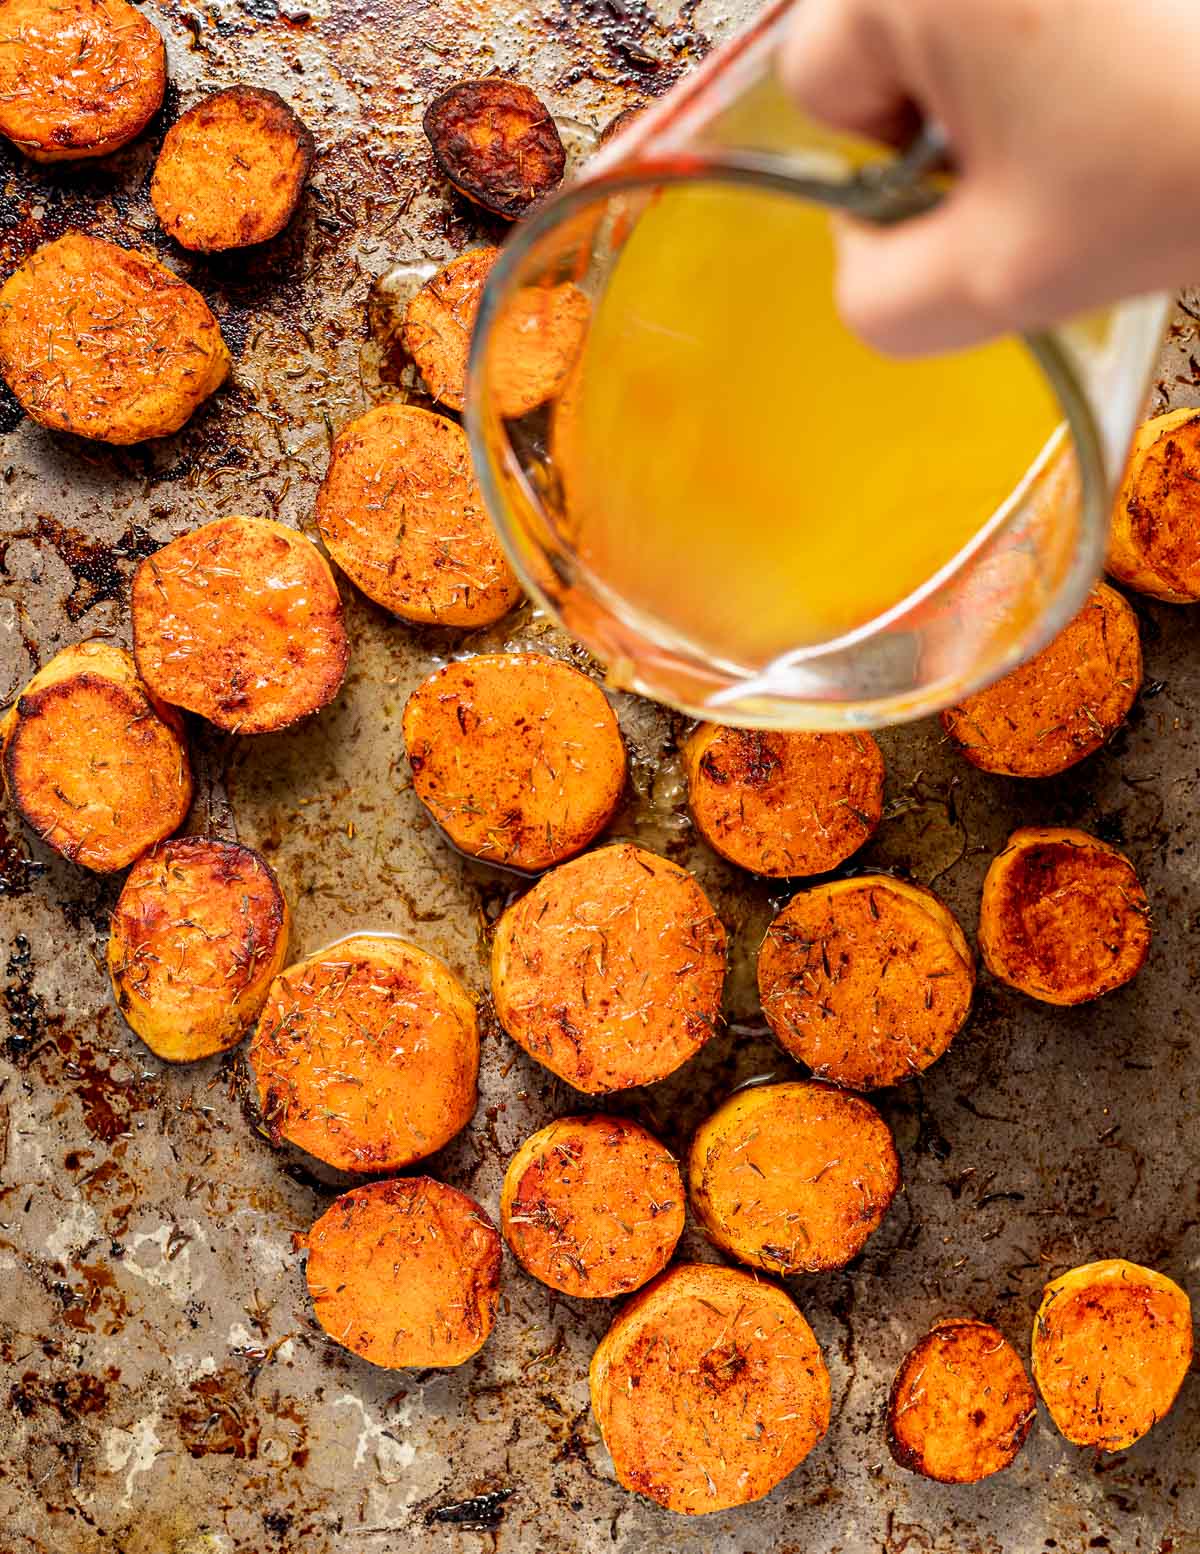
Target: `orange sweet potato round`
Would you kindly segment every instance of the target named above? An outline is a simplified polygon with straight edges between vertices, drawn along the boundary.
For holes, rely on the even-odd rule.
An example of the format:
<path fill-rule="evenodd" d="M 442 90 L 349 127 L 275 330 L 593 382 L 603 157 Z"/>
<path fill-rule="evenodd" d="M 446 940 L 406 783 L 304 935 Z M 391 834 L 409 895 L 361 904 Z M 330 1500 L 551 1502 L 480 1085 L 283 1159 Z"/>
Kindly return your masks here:
<path fill-rule="evenodd" d="M 947 735 L 971 763 L 988 772 L 1020 777 L 1043 777 L 1060 773 L 1099 749 L 1122 725 L 1142 685 L 1142 658 L 1136 617 L 1128 602 L 1106 584 L 1097 584 L 1082 610 L 1041 653 L 991 686 L 940 714 Z"/>
<path fill-rule="evenodd" d="M 500 918 L 493 942 L 491 987 L 500 1024 L 531 1056 L 579 1090 L 600 1093 L 651 1083 L 673 1072 L 715 1033 L 720 1015 L 725 966 L 725 931 L 699 884 L 686 870 L 630 843 L 620 843 L 591 852 L 547 873 Z"/>
<path fill-rule="evenodd" d="M 404 737 L 416 794 L 457 847 L 486 861 L 532 872 L 551 867 L 585 848 L 611 820 L 623 792 L 626 773 L 625 750 L 613 710 L 599 687 L 576 669 L 539 653 L 482 655 L 446 664 L 420 685 L 409 698 L 403 718 Z"/>
<path fill-rule="evenodd" d="M 510 1248 L 526 1270 L 552 1288 L 574 1297 L 615 1297 L 632 1291 L 663 1271 L 684 1228 L 685 1201 L 679 1166 L 664 1146 L 638 1125 L 615 1117 L 592 1115 L 559 1119 L 528 1138 L 512 1158 L 505 1175 L 501 1198 L 501 1228 Z"/>
<path fill-rule="evenodd" d="M 801 1463 L 826 1433 L 830 1416 L 830 1380 L 820 1349 L 804 1317 L 784 1290 L 738 1270 L 710 1265 L 675 1266 L 627 1302 L 595 1352 L 589 1371 L 592 1407 L 620 1483 L 672 1511 L 692 1515 L 716 1512 L 762 1498 Z"/>
<path fill-rule="evenodd" d="M 784 733 L 748 731 L 702 723 L 683 746 L 690 812 L 700 832 L 717 852 L 741 867 L 768 877 L 812 876 L 833 869 L 861 847 L 874 832 L 882 816 L 884 765 L 877 743 L 866 733 Z"/>
<path fill-rule="evenodd" d="M 1157 1271 L 1117 1258 L 1079 1266 L 1047 1284 L 1033 1327 L 1032 1352 L 1034 1379 L 1057 1428 L 1073 1443 L 1112 1452 L 1124 1450 L 1148 1432 L 1170 1410 L 1191 1364 L 1193 1341 L 1189 1296 L 1173 1281 Z"/>
<path fill-rule="evenodd" d="M 129 873 L 112 916 L 107 961 L 117 1004 L 129 1025 L 158 1056 L 175 1062 L 192 1061 L 227 1049 L 241 1040 L 265 1001 L 270 984 L 285 962 L 289 931 L 289 910 L 272 869 L 256 851 L 215 837 L 191 836 L 159 844 L 139 858 Z"/>
<path fill-rule="evenodd" d="M 451 184 L 475 203 L 510 220 L 516 218 L 560 184 L 565 168 L 565 151 L 550 111 L 527 86 L 499 77 L 460 82 L 440 94 L 425 110 L 423 125 L 439 168 Z"/>
<path fill-rule="evenodd" d="M 974 958 L 954 917 L 932 891 L 885 875 L 865 875 L 800 891 L 770 925 L 758 958 L 758 985 L 764 1014 L 780 1044 L 821 1078 L 857 1090 L 888 1086 L 921 1072 L 943 1054 L 968 1017 L 975 979 Z"/>
<path fill-rule="evenodd" d="M 369 598 L 400 617 L 426 624 L 472 627 L 493 623 L 509 611 L 521 596 L 521 589 L 492 526 L 472 470 L 466 436 L 455 422 L 413 406 L 383 403 L 353 420 L 336 437 L 316 505 L 322 540 L 334 560 Z"/>
<path fill-rule="evenodd" d="M 327 562 L 305 535 L 268 519 L 238 516 L 215 520 L 172 541 L 138 565 L 131 587 L 134 650 L 140 672 L 156 695 L 231 732 L 250 734 L 280 730 L 323 708 L 339 690 L 350 654 L 341 602 Z"/>
<path fill-rule="evenodd" d="M 942 1483 L 975 1483 L 1005 1468 L 1014 1460 L 1030 1431 L 1036 1412 L 1036 1398 L 1019 1355 L 994 1325 L 973 1319 L 957 1319 L 940 1322 L 907 1353 L 892 1384 L 887 1413 L 888 1444 L 894 1459 L 899 1465 Z"/>
<path fill-rule="evenodd" d="M 783 1276 L 842 1267 L 860 1253 L 871 1233 L 878 1228 L 900 1184 L 899 1160 L 889 1128 L 873 1107 L 861 1097 L 813 1081 L 754 1085 L 731 1096 L 696 1132 L 688 1158 L 689 1189 L 696 1214 L 715 1243 L 738 1260 Z"/>
<path fill-rule="evenodd" d="M 263 1121 L 275 1142 L 285 1139 L 334 1167 L 348 1171 L 377 1172 L 399 1170 L 435 1152 L 467 1124 L 476 1108 L 479 1047 L 475 1003 L 443 961 L 393 936 L 359 934 L 289 967 L 272 983 L 248 1052 Z"/>
<path fill-rule="evenodd" d="M 1106 570 L 1121 584 L 1170 603 L 1200 602 L 1200 411 L 1189 408 L 1171 411 L 1147 421 L 1137 433 L 1123 484 L 1114 506 Z"/>
<path fill-rule="evenodd" d="M 340 1196 L 297 1243 L 308 1252 L 306 1279 L 316 1316 L 331 1339 L 375 1365 L 389 1369 L 457 1366 L 473 1356 L 485 1343 L 494 1323 L 501 1271 L 501 1241 L 494 1226 L 479 1204 L 462 1192 L 425 1176 L 369 1183 Z"/>
<path fill-rule="evenodd" d="M 161 106 L 167 79 L 163 38 L 147 18 L 125 0 L 0 0 L 0 131 L 34 161 L 47 162 L 98 157 L 116 151 L 139 134 Z"/>
<path fill-rule="evenodd" d="M 29 418 L 49 428 L 120 446 L 175 433 L 227 377 L 231 361 L 216 320 L 201 295 L 158 261 L 78 231 L 72 231 L 29 254 L 0 290 L 0 371 Z"/>
<path fill-rule="evenodd" d="M 101 873 L 120 870 L 178 828 L 190 809 L 193 785 L 182 720 L 175 710 L 158 702 L 140 678 L 130 655 L 113 644 L 99 639 L 68 646 L 35 675 L 0 722 L 0 752 L 8 795 L 24 819 L 43 840 L 73 862 Z"/>
<path fill-rule="evenodd" d="M 311 133 L 290 106 L 273 91 L 240 85 L 211 94 L 185 112 L 168 130 L 154 170 L 149 194 L 163 228 L 184 248 L 205 252 L 216 252 L 263 243 L 282 231 L 295 211 L 312 164 L 315 146 Z"/>
<path fill-rule="evenodd" d="M 988 969 L 1001 980 L 1040 1001 L 1061 1005 L 1074 1005 L 1094 999 L 1123 985 L 1139 972 L 1148 954 L 1151 933 L 1147 898 L 1131 862 L 1115 848 L 1083 832 L 1069 829 L 1026 828 L 1013 832 L 1003 852 L 993 860 L 984 882 L 979 933 L 980 949 Z"/>

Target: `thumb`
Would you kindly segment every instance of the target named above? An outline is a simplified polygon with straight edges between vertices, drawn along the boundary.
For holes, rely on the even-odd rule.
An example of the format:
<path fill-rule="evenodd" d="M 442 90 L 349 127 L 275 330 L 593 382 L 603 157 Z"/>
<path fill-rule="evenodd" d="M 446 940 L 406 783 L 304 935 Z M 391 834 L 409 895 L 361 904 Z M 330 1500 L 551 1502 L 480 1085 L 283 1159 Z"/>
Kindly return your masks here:
<path fill-rule="evenodd" d="M 977 234 L 987 228 L 966 192 L 956 192 L 932 212 L 886 228 L 836 216 L 833 223 L 837 254 L 837 310 L 849 328 L 884 354 L 907 356 L 955 350 L 979 343 L 1015 326 L 1015 301 L 1010 309 L 1010 291 L 996 257 L 981 250 Z"/>

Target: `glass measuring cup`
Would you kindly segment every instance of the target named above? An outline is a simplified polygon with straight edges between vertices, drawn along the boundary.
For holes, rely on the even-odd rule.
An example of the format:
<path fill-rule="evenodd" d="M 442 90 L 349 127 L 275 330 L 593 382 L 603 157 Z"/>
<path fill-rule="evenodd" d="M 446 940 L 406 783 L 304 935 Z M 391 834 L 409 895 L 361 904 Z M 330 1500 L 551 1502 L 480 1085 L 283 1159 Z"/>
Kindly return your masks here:
<path fill-rule="evenodd" d="M 747 726 L 825 728 L 876 726 L 922 716 L 958 700 L 1044 646 L 1076 612 L 1103 564 L 1111 499 L 1142 407 L 1169 309 L 1161 295 L 1127 302 L 1022 341 L 1055 414 L 994 497 L 976 511 L 952 513 L 962 540 L 892 591 L 877 587 L 878 608 L 859 599 L 801 631 L 804 589 L 790 573 L 779 597 L 742 608 L 735 547 L 729 550 L 729 599 L 737 602 L 737 618 L 713 596 L 698 614 L 692 590 L 660 569 L 652 591 L 592 539 L 588 526 L 605 505 L 587 494 L 581 472 L 621 463 L 622 446 L 598 447 L 580 408 L 596 379 L 595 342 L 620 311 L 636 312 L 639 298 L 624 283 L 639 236 L 660 222 L 665 203 L 720 197 L 727 224 L 798 212 L 842 210 L 878 222 L 901 220 L 927 209 L 939 198 L 937 136 L 926 135 L 901 159 L 814 125 L 796 111 L 774 75 L 779 42 L 794 0 L 769 6 L 756 22 L 601 149 L 574 184 L 518 227 L 491 273 L 479 312 L 469 368 L 467 423 L 476 469 L 493 520 L 526 586 L 607 666 L 614 682 L 699 716 Z M 587 321 L 547 400 L 533 411 L 513 415 L 501 389 L 514 316 L 565 288 L 587 297 Z M 661 489 L 644 424 L 636 426 L 642 463 L 622 470 L 626 561 L 637 560 L 639 523 L 650 555 Z M 903 466 L 889 540 L 904 532 L 904 511 L 937 515 L 944 497 L 929 459 L 923 469 Z M 746 512 L 730 506 L 730 527 L 755 521 L 755 504 L 787 524 L 794 491 L 768 490 L 746 454 Z M 689 431 L 687 405 L 664 405 L 660 440 L 664 462 Z M 710 287 L 754 286 L 725 249 Z M 897 414 L 918 427 L 923 405 L 900 398 L 885 436 L 904 438 Z M 852 545 L 824 565 L 855 573 L 872 559 Z M 811 296 L 814 319 L 834 308 L 828 282 Z M 800 344 L 785 330 L 779 344 L 803 371 Z M 620 349 L 606 360 L 609 374 L 624 371 Z M 809 580 L 828 590 L 839 580 L 813 573 Z M 848 511 L 861 493 L 853 485 L 844 493 Z M 796 496 L 794 522 L 804 524 L 803 502 Z M 794 606 L 795 634 L 783 635 Z M 722 371 L 715 358 L 697 370 Z"/>

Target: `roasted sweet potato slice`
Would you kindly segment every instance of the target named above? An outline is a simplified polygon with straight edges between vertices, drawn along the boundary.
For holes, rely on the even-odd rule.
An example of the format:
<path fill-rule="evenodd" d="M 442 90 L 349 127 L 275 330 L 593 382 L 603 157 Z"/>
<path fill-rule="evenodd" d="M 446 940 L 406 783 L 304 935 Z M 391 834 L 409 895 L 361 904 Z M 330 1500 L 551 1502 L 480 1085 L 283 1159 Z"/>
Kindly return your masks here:
<path fill-rule="evenodd" d="M 1019 777 L 1044 777 L 1060 773 L 1099 749 L 1122 725 L 1142 685 L 1142 657 L 1136 617 L 1126 600 L 1105 584 L 1097 584 L 1082 610 L 1047 648 L 1001 680 L 941 714 L 944 730 L 970 762 L 985 771 Z"/>
<path fill-rule="evenodd" d="M 398 616 L 421 623 L 471 627 L 493 623 L 513 607 L 522 593 L 493 528 L 474 476 L 465 434 L 455 422 L 413 406 L 384 403 L 350 422 L 334 440 L 328 470 L 316 503 L 320 532 L 332 558 L 368 597 Z"/>
<path fill-rule="evenodd" d="M 1147 958 L 1151 934 L 1148 901 L 1132 864 L 1120 851 L 1080 830 L 1025 827 L 1014 832 L 987 872 L 982 895 L 979 942 L 983 959 L 993 975 L 1030 996 L 1058 1006 L 1088 1002 L 1123 985 L 1138 973 Z"/>
<path fill-rule="evenodd" d="M 149 20 L 125 0 L 4 0 L 0 7 L 0 131 L 31 159 L 43 162 L 99 157 L 121 148 L 141 132 L 162 104 L 167 79 L 163 39 Z"/>
<path fill-rule="evenodd" d="M 204 717 L 225 730 L 247 734 L 280 730 L 321 709 L 337 694 L 350 656 L 341 603 L 327 561 L 305 536 L 272 520 L 238 516 L 213 521 L 175 540 L 141 562 L 133 577 L 131 597 L 135 658 L 148 686 L 163 700 Z"/>
<path fill-rule="evenodd" d="M 161 705 L 140 680 L 130 654 L 108 642 L 94 639 L 65 648 L 36 674 L 0 722 L 0 738 L 6 787 L 14 806 L 42 839 L 70 860 L 100 873 L 123 869 L 149 847 L 173 833 L 186 817 L 192 798 L 192 777 L 181 718 L 173 708 Z"/>
<path fill-rule="evenodd" d="M 490 78 L 460 82 L 440 94 L 426 109 L 423 122 L 437 165 L 451 184 L 472 201 L 510 220 L 517 218 L 560 184 L 565 168 L 565 150 L 549 110 L 527 86 L 501 77 Z"/>
<path fill-rule="evenodd" d="M 799 1465 L 826 1433 L 830 1416 L 830 1381 L 812 1329 L 783 1289 L 729 1267 L 677 1265 L 626 1303 L 596 1350 L 589 1371 L 592 1407 L 620 1483 L 670 1510 L 691 1515 L 715 1512 L 760 1499 Z"/>
<path fill-rule="evenodd" d="M 762 1008 L 780 1044 L 821 1078 L 855 1089 L 869 1090 L 893 1084 L 923 1071 L 943 1053 L 967 1019 L 975 981 L 974 960 L 959 924 L 932 891 L 887 876 L 865 875 L 799 892 L 772 923 L 759 953 L 758 982 Z"/>
<path fill-rule="evenodd" d="M 241 1040 L 261 1009 L 271 983 L 285 962 L 289 932 L 289 910 L 272 869 L 256 851 L 215 837 L 189 836 L 160 844 L 139 858 L 129 873 L 112 916 L 107 961 L 116 1002 L 129 1025 L 159 1057 L 177 1062 L 191 1061 L 228 1049 Z"/>
<path fill-rule="evenodd" d="M 887 1413 L 888 1444 L 895 1461 L 901 1466 L 942 1483 L 975 1483 L 1002 1470 L 1014 1460 L 1029 1432 L 1036 1413 L 1036 1398 L 1019 1355 L 994 1325 L 973 1319 L 956 1319 L 938 1323 L 905 1357 L 892 1384 Z"/>
<path fill-rule="evenodd" d="M 1111 1452 L 1125 1450 L 1145 1434 L 1169 1412 L 1190 1366 L 1193 1343 L 1189 1295 L 1170 1278 L 1154 1270 L 1117 1258 L 1079 1266 L 1047 1284 L 1033 1327 L 1032 1359 L 1035 1382 L 1056 1426 L 1070 1442 Z"/>
<path fill-rule="evenodd" d="M 43 426 L 114 444 L 130 444 L 176 432 L 226 378 L 231 362 L 217 322 L 201 295 L 154 259 L 73 230 L 29 255 L 0 289 L 0 371 L 28 416 Z"/>
<path fill-rule="evenodd" d="M 804 1081 L 752 1086 L 732 1095 L 696 1132 L 688 1158 L 689 1188 L 694 1209 L 713 1242 L 738 1260 L 783 1276 L 842 1267 L 860 1253 L 871 1233 L 879 1226 L 900 1184 L 899 1158 L 888 1126 L 868 1101 L 830 1086 Z"/>
<path fill-rule="evenodd" d="M 695 878 L 677 865 L 626 842 L 590 852 L 550 872 L 502 916 L 493 939 L 492 984 L 496 1013 L 505 1030 L 535 1059 L 582 1092 L 603 1093 L 659 1081 L 692 1056 L 717 1031 L 725 970 L 725 931 Z"/>
<path fill-rule="evenodd" d="M 241 85 L 211 94 L 185 112 L 167 132 L 151 179 L 151 201 L 163 227 L 183 248 L 215 253 L 265 242 L 284 229 L 296 209 L 314 157 L 314 138 L 291 107 L 273 91 Z"/>
<path fill-rule="evenodd" d="M 833 869 L 869 840 L 882 816 L 884 765 L 877 743 L 866 733 L 782 733 L 749 731 L 702 723 L 683 747 L 690 811 L 699 831 L 714 849 L 735 864 L 762 875 L 780 877 L 815 875 Z"/>
<path fill-rule="evenodd" d="M 404 738 L 417 796 L 458 847 L 489 862 L 531 872 L 546 869 L 585 848 L 609 822 L 620 800 L 626 776 L 625 750 L 613 711 L 599 687 L 580 672 L 540 653 L 483 655 L 450 663 L 430 676 L 409 698 L 403 720 Z"/>
<path fill-rule="evenodd" d="M 425 1176 L 370 1183 L 340 1196 L 296 1244 L 308 1252 L 306 1279 L 316 1316 L 331 1338 L 357 1355 L 382 1368 L 457 1366 L 482 1348 L 493 1326 L 501 1273 L 501 1241 L 495 1227 L 479 1204 L 462 1192 Z"/>
<path fill-rule="evenodd" d="M 348 1171 L 377 1172 L 399 1170 L 435 1152 L 467 1124 L 476 1106 L 479 1044 L 474 1002 L 443 961 L 391 935 L 355 935 L 287 969 L 273 982 L 248 1051 L 262 1117 L 275 1143 L 284 1138 L 334 1167 Z"/>
<path fill-rule="evenodd" d="M 1106 569 L 1119 582 L 1138 591 L 1172 603 L 1200 602 L 1200 411 L 1190 408 L 1175 410 L 1149 420 L 1138 430 L 1124 480 L 1114 507 Z"/>
<path fill-rule="evenodd" d="M 661 1272 L 669 1260 L 684 1228 L 685 1200 L 679 1166 L 665 1147 L 637 1124 L 613 1117 L 595 1115 L 560 1119 L 529 1137 L 513 1157 L 505 1175 L 501 1197 L 501 1228 L 512 1252 L 530 1274 L 561 1293 L 586 1298 L 615 1297 L 636 1289 Z"/>
<path fill-rule="evenodd" d="M 516 419 L 559 395 L 581 350 L 591 314 L 587 295 L 572 283 L 564 282 L 549 287 L 529 286 L 516 291 L 493 324 L 489 361 L 490 389 L 500 416 Z M 457 412 L 465 408 L 467 359 L 483 286 L 499 251 L 487 248 L 468 251 L 454 260 L 428 282 L 407 304 L 403 340 L 433 397 Z"/>

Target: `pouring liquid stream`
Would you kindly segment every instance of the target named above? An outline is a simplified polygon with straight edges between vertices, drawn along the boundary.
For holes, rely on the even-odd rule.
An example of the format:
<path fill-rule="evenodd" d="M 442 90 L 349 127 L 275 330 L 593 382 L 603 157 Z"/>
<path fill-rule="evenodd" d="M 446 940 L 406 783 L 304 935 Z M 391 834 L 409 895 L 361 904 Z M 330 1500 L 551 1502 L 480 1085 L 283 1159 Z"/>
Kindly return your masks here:
<path fill-rule="evenodd" d="M 1031 354 L 1015 339 L 921 361 L 888 360 L 853 336 L 835 313 L 833 239 L 827 213 L 787 196 L 751 187 L 683 183 L 659 191 L 633 224 L 598 303 L 574 381 L 559 404 L 555 437 L 572 545 L 580 562 L 618 595 L 709 657 L 757 672 L 789 652 L 826 643 L 868 624 L 901 602 L 944 567 L 1010 498 L 1061 423 L 1062 412 Z"/>

